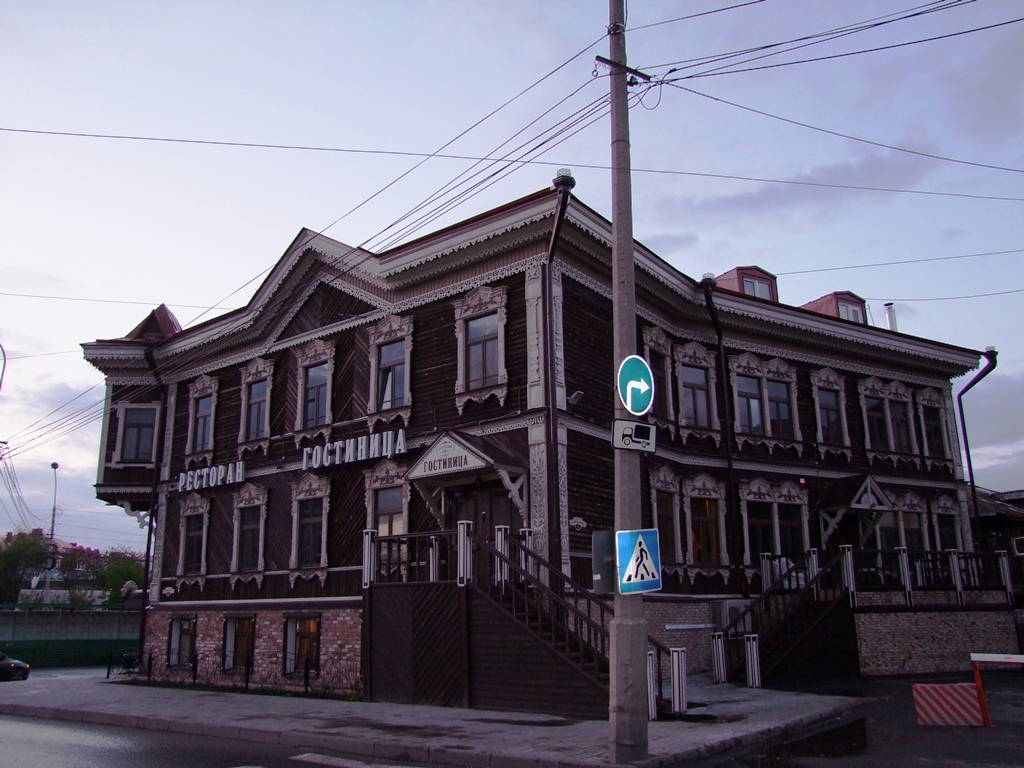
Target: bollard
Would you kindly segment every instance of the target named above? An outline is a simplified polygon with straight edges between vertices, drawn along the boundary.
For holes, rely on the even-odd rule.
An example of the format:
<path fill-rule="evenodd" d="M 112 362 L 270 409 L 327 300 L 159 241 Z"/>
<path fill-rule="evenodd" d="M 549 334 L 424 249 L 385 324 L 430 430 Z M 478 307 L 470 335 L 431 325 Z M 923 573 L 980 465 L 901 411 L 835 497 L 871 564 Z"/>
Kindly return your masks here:
<path fill-rule="evenodd" d="M 761 679 L 759 649 L 759 638 L 757 634 L 744 634 L 747 674 L 747 688 L 761 688 Z"/>
<path fill-rule="evenodd" d="M 712 648 L 712 656 L 713 678 L 715 684 L 727 682 L 726 658 L 724 634 L 721 632 L 715 632 L 711 634 Z"/>
<path fill-rule="evenodd" d="M 307 654 L 304 661 L 304 691 L 307 695 L 309 692 L 310 663 L 310 658 Z"/>
<path fill-rule="evenodd" d="M 244 687 L 247 693 L 249 689 L 250 673 L 250 666 L 248 662 L 244 666 Z"/>
<path fill-rule="evenodd" d="M 648 707 L 649 721 L 657 721 L 657 694 L 660 687 L 660 680 L 656 680 L 655 661 L 655 655 L 654 651 L 649 650 L 647 654 L 647 679 Z"/>
<path fill-rule="evenodd" d="M 688 708 L 687 695 L 686 662 L 686 650 L 682 648 L 670 648 L 671 668 L 672 712 L 678 714 L 686 713 Z"/>
<path fill-rule="evenodd" d="M 152 652 L 148 653 L 147 674 L 147 680 L 151 680 L 152 678 L 153 656 Z"/>
<path fill-rule="evenodd" d="M 113 662 L 113 652 L 109 650 L 108 655 L 108 665 L 106 675 L 107 680 L 110 678 Z"/>

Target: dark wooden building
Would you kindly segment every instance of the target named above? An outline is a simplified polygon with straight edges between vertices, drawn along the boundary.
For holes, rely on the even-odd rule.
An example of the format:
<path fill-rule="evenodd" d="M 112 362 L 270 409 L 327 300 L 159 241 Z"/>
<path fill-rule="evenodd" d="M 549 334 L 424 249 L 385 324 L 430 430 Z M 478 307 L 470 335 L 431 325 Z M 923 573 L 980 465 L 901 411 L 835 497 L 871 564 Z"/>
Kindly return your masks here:
<path fill-rule="evenodd" d="M 591 582 L 591 535 L 613 527 L 611 426 L 614 393 L 610 222 L 571 197 L 556 245 L 549 252 L 559 193 L 547 189 L 384 253 L 369 252 L 302 230 L 245 307 L 183 331 L 163 306 L 125 337 L 85 343 L 85 357 L 107 376 L 107 403 L 96 488 L 98 497 L 155 522 L 146 647 L 159 674 L 185 673 L 286 684 L 312 677 L 328 687 L 361 683 L 376 696 L 467 705 L 520 706 L 493 677 L 522 682 L 524 658 L 554 680 L 556 642 L 529 652 L 526 637 L 544 634 L 507 618 L 478 592 L 460 595 L 455 583 L 503 583 L 510 570 L 553 592 L 540 603 L 550 627 L 568 625 L 551 607 L 571 599 L 583 623 L 604 621 L 604 602 L 578 604 Z M 825 297 L 808 309 L 784 305 L 773 274 L 747 266 L 724 274 L 713 294 L 723 333 L 722 354 L 700 285 L 638 243 L 636 247 L 637 346 L 654 370 L 657 453 L 643 456 L 643 515 L 659 532 L 665 591 L 646 602 L 652 635 L 662 644 L 689 646 L 691 668 L 710 668 L 710 634 L 810 550 L 821 565 L 843 549 L 932 553 L 973 550 L 950 382 L 977 366 L 980 353 L 866 325 L 862 299 L 848 292 Z M 487 572 L 455 554 L 459 521 L 469 521 L 477 548 L 495 552 Z M 601 662 L 570 659 L 587 691 L 601 690 Z M 396 587 L 415 583 L 421 592 L 399 596 Z M 601 639 L 589 638 L 586 649 L 600 652 Z"/>

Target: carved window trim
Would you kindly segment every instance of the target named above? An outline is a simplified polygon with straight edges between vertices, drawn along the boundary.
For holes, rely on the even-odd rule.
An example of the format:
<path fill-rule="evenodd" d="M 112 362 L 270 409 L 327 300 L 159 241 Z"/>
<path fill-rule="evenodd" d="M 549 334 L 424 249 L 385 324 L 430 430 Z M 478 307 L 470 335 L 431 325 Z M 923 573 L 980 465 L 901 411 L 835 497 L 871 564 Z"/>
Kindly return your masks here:
<path fill-rule="evenodd" d="M 950 435 L 950 424 L 955 424 L 955 418 L 949 410 L 946 397 L 941 392 L 934 388 L 927 388 L 915 392 L 915 413 L 921 437 L 920 448 L 928 467 L 938 466 L 947 467 L 952 466 L 952 441 Z M 928 444 L 925 417 L 925 407 L 937 408 L 939 412 L 944 455 L 936 457 L 930 455 Z"/>
<path fill-rule="evenodd" d="M 268 504 L 268 489 L 247 482 L 240 490 L 233 494 L 233 540 L 230 570 L 231 574 L 230 580 L 232 588 L 240 581 L 256 580 L 257 587 L 261 586 L 265 570 L 265 535 Z M 259 507 L 258 563 L 255 570 L 241 571 L 239 567 L 241 535 L 241 510 L 254 507 Z"/>
<path fill-rule="evenodd" d="M 895 380 L 885 385 L 877 376 L 858 381 L 858 390 L 863 423 L 865 448 L 869 459 L 876 458 L 890 462 L 895 466 L 901 461 L 907 461 L 919 467 L 920 463 L 911 390 L 901 382 Z M 868 422 L 868 414 L 865 401 L 867 397 L 880 399 L 883 404 L 885 423 L 887 431 L 887 446 L 872 446 Z M 906 453 L 895 451 L 894 434 L 891 407 L 891 401 L 906 403 L 910 447 L 910 451 Z"/>
<path fill-rule="evenodd" d="M 273 361 L 260 358 L 256 358 L 248 363 L 241 371 L 241 408 L 240 427 L 238 437 L 238 457 L 242 459 L 247 452 L 254 454 L 258 451 L 262 451 L 265 456 L 269 453 L 270 433 L 270 416 L 272 397 L 273 373 L 274 365 Z M 263 380 L 267 381 L 266 404 L 263 427 L 264 437 L 251 441 L 247 439 L 249 427 L 249 395 L 250 385 Z"/>
<path fill-rule="evenodd" d="M 726 493 L 724 484 L 705 472 L 693 478 L 683 481 L 683 504 L 687 538 L 686 565 L 699 570 L 706 569 L 710 574 L 731 565 L 726 544 L 725 508 Z M 695 564 L 693 560 L 691 498 L 716 499 L 719 547 L 719 564 Z"/>
<path fill-rule="evenodd" d="M 366 523 L 366 528 L 377 531 L 376 491 L 389 488 L 402 487 L 402 520 L 404 532 L 409 532 L 409 517 L 410 485 L 404 481 L 405 470 L 393 461 L 387 460 L 378 463 L 371 469 L 364 472 Z"/>
<path fill-rule="evenodd" d="M 659 521 L 657 507 L 657 496 L 658 492 L 672 494 L 672 525 L 674 526 L 675 558 L 671 563 L 662 563 L 662 567 L 685 563 L 689 546 L 684 547 L 681 532 L 681 518 L 683 514 L 682 494 L 680 490 L 680 475 L 668 465 L 663 465 L 649 471 L 651 508 L 654 527 L 659 529 Z M 691 533 L 687 528 L 687 542 Z"/>
<path fill-rule="evenodd" d="M 334 343 L 328 340 L 316 339 L 303 346 L 295 351 L 297 396 L 294 430 L 295 446 L 299 448 L 303 439 L 313 439 L 321 436 L 329 442 L 333 419 L 332 407 L 334 371 Z M 306 370 L 322 363 L 327 363 L 326 420 L 324 424 L 305 427 L 304 422 L 305 412 Z"/>
<path fill-rule="evenodd" d="M 772 484 L 761 478 L 741 481 L 739 485 L 740 507 L 743 535 L 743 565 L 755 567 L 759 565 L 760 553 L 751 552 L 749 529 L 748 501 L 771 503 L 772 545 L 772 555 L 781 555 L 781 540 L 779 510 L 780 503 L 802 507 L 800 516 L 803 553 L 810 547 L 809 530 L 809 506 L 807 489 L 791 481 L 786 481 L 780 484 Z"/>
<path fill-rule="evenodd" d="M 292 493 L 292 525 L 291 548 L 289 560 L 289 575 L 290 583 L 293 587 L 298 578 L 319 578 L 322 587 L 326 584 L 327 570 L 328 514 L 329 509 L 330 479 L 306 472 L 298 481 L 291 483 Z M 300 523 L 300 501 L 321 499 L 321 550 L 319 567 L 301 569 L 298 564 Z"/>
<path fill-rule="evenodd" d="M 654 326 L 648 326 L 643 329 L 644 357 L 653 368 L 652 351 L 658 353 L 662 359 L 661 378 L 665 385 L 666 411 L 664 415 L 656 414 L 653 406 L 648 415 L 657 424 L 668 429 L 674 437 L 676 430 L 676 413 L 673 394 L 673 346 L 672 341 L 661 328 Z M 655 390 L 655 399 L 660 395 Z"/>
<path fill-rule="evenodd" d="M 909 548 L 906 536 L 905 514 L 914 514 L 919 515 L 924 551 L 931 551 L 931 535 L 929 529 L 929 520 L 930 516 L 929 504 L 913 491 L 908 491 L 899 495 L 894 495 L 893 500 L 894 507 L 897 514 L 897 524 L 901 546 Z"/>
<path fill-rule="evenodd" d="M 465 297 L 453 301 L 455 316 L 455 332 L 457 344 L 457 374 L 455 386 L 455 403 L 460 416 L 469 401 L 484 402 L 488 397 L 495 396 L 503 406 L 507 396 L 506 337 L 507 310 L 506 312 L 507 290 L 504 286 L 493 287 L 482 285 L 469 292 Z M 467 324 L 471 319 L 496 313 L 498 324 L 498 384 L 491 387 L 469 390 L 466 354 Z"/>
<path fill-rule="evenodd" d="M 391 315 L 373 327 L 369 329 L 369 346 L 370 380 L 368 408 L 368 427 L 371 432 L 377 422 L 392 422 L 400 418 L 407 427 L 411 416 L 412 395 L 411 390 L 412 375 L 411 356 L 413 341 L 413 318 Z M 383 410 L 379 408 L 379 364 L 381 347 L 400 340 L 404 340 L 405 370 L 405 391 L 402 406 Z"/>
<path fill-rule="evenodd" d="M 721 426 L 718 413 L 717 392 L 717 357 L 716 352 L 708 350 L 696 341 L 681 345 L 674 345 L 673 350 L 679 407 L 678 414 L 678 425 L 680 437 L 684 439 L 691 434 L 699 438 L 710 437 L 719 445 L 721 441 Z M 684 384 L 682 367 L 704 368 L 708 395 L 709 423 L 708 428 L 686 426 L 683 422 L 684 416 Z"/>
<path fill-rule="evenodd" d="M 749 353 L 729 357 L 730 381 L 732 392 L 734 420 L 733 427 L 738 449 L 742 447 L 744 443 L 763 444 L 772 449 L 777 446 L 796 448 L 798 455 L 802 453 L 802 435 L 799 420 L 799 411 L 797 405 L 797 370 L 780 359 L 776 358 L 769 361 L 763 361 Z M 763 435 L 740 432 L 739 405 L 739 396 L 736 379 L 738 375 L 759 379 L 759 397 L 764 429 Z M 771 423 L 767 385 L 770 380 L 787 384 L 790 411 L 793 424 L 793 438 L 778 437 L 771 434 Z"/>
<path fill-rule="evenodd" d="M 189 412 L 186 457 L 186 468 L 205 460 L 207 464 L 212 464 L 213 448 L 216 437 L 216 422 L 219 380 L 215 377 L 203 374 L 189 385 Z M 207 396 L 211 396 L 210 429 L 210 444 L 207 449 L 196 451 L 194 442 L 195 438 L 196 409 L 197 402 Z"/>
<path fill-rule="evenodd" d="M 118 424 L 116 434 L 114 451 L 109 466 L 114 467 L 130 466 L 150 469 L 155 468 L 157 446 L 160 421 L 163 415 L 160 401 L 151 402 L 120 402 L 114 407 Z M 150 455 L 148 461 L 129 461 L 121 459 L 124 446 L 124 437 L 127 425 L 127 413 L 132 410 L 155 410 L 152 428 L 153 434 L 151 441 Z"/>
<path fill-rule="evenodd" d="M 852 460 L 852 446 L 848 426 L 845 387 L 845 377 L 839 375 L 829 367 L 811 372 L 812 394 L 814 405 L 816 428 L 816 439 L 819 455 L 823 456 L 827 453 L 846 456 L 848 460 Z M 823 442 L 821 411 L 819 395 L 819 390 L 829 390 L 837 392 L 842 439 L 842 445 L 831 444 Z"/>
<path fill-rule="evenodd" d="M 176 578 L 178 588 L 185 584 L 199 584 L 201 589 L 204 585 L 207 573 L 207 559 L 209 523 L 211 500 L 192 492 L 186 499 L 181 509 L 179 520 L 179 545 Z M 202 540 L 199 572 L 195 574 L 185 574 L 185 557 L 187 518 L 202 516 Z"/>
<path fill-rule="evenodd" d="M 931 513 L 931 526 L 928 531 L 934 535 L 933 541 L 937 548 L 941 547 L 943 551 L 951 548 L 943 544 L 941 537 L 939 523 L 940 514 L 954 518 L 954 528 L 956 540 L 956 550 L 964 551 L 964 535 L 961 524 L 963 509 L 952 497 L 944 494 L 929 501 L 928 506 Z"/>

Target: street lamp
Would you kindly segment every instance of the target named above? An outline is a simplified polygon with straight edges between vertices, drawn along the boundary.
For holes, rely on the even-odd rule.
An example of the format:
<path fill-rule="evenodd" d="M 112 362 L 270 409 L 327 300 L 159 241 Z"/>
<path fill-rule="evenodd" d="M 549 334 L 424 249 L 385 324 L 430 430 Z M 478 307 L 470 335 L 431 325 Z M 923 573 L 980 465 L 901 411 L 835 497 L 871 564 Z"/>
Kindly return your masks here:
<path fill-rule="evenodd" d="M 44 562 L 44 568 L 46 571 L 46 576 L 43 600 L 44 605 L 49 603 L 50 594 L 51 574 L 56 565 L 55 524 L 57 497 L 57 470 L 60 465 L 56 462 L 52 462 L 51 467 L 54 473 L 54 486 L 53 501 L 50 532 L 49 537 L 50 542 L 49 547 L 49 553 Z"/>

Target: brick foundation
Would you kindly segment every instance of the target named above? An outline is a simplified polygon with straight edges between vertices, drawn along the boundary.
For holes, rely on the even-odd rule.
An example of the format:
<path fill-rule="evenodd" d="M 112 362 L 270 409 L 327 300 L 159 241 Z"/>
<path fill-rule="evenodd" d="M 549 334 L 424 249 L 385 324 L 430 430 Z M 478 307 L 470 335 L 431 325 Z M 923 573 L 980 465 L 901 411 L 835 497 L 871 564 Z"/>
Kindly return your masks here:
<path fill-rule="evenodd" d="M 711 670 L 711 633 L 716 631 L 714 605 L 711 601 L 684 600 L 660 598 L 644 599 L 644 610 L 647 623 L 648 634 L 669 648 L 685 648 L 687 653 L 687 672 L 691 673 Z"/>
<path fill-rule="evenodd" d="M 284 673 L 285 627 L 287 618 L 302 615 L 320 617 L 319 670 L 311 670 L 310 686 L 327 692 L 351 694 L 360 688 L 362 608 L 322 608 L 303 611 L 289 610 L 178 610 L 172 607 L 160 607 L 149 612 L 141 673 L 157 680 L 187 682 L 195 678 L 197 683 L 223 687 L 240 687 L 246 684 L 245 669 L 224 670 L 225 622 L 233 618 L 254 617 L 255 635 L 252 670 L 248 680 L 249 687 L 289 689 L 304 686 L 306 682 L 302 670 L 289 674 Z M 196 665 L 168 666 L 168 657 L 170 620 L 185 617 L 196 617 Z"/>
<path fill-rule="evenodd" d="M 951 611 L 929 612 L 863 613 L 856 615 L 856 621 L 861 674 L 866 676 L 901 675 L 964 671 L 970 669 L 969 653 L 975 652 L 1016 653 L 1018 644 L 1011 612 L 1007 611 Z"/>

